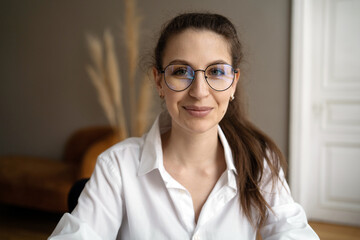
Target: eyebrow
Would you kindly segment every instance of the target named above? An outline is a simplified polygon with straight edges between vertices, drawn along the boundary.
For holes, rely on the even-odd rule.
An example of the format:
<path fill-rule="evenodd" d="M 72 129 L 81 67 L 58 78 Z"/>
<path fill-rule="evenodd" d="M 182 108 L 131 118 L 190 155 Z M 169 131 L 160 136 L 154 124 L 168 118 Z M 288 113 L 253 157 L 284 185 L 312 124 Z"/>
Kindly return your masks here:
<path fill-rule="evenodd" d="M 180 59 L 176 59 L 168 63 L 165 67 L 169 65 L 179 64 L 184 65 L 188 65 L 192 67 L 193 69 L 193 65 L 187 61 L 185 60 Z M 214 61 L 213 61 L 207 64 L 206 67 L 214 64 L 227 64 L 231 65 L 230 64 L 223 60 L 219 59 Z"/>

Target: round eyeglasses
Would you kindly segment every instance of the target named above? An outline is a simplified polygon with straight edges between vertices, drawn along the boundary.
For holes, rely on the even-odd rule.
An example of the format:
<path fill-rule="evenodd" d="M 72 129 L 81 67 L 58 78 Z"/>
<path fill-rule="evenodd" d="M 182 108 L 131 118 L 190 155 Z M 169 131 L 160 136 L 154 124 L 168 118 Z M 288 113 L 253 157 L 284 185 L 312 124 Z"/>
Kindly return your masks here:
<path fill-rule="evenodd" d="M 166 84 L 171 90 L 179 92 L 187 89 L 191 85 L 195 78 L 195 73 L 198 71 L 204 72 L 205 79 L 207 83 L 210 87 L 216 91 L 224 91 L 228 89 L 232 84 L 234 80 L 235 75 L 238 71 L 233 69 L 232 65 L 226 64 L 212 64 L 205 68 L 205 70 L 197 69 L 199 70 L 194 70 L 191 66 L 182 64 L 171 64 L 167 66 L 160 72 L 164 74 L 164 79 Z"/>

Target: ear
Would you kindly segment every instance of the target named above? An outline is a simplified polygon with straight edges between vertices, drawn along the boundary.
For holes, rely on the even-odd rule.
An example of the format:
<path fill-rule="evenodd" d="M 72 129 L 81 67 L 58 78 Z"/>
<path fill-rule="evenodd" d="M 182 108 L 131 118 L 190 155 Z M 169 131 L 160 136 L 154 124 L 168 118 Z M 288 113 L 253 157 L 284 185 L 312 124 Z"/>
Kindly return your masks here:
<path fill-rule="evenodd" d="M 156 87 L 159 93 L 160 96 L 163 88 L 162 83 L 162 75 L 157 68 L 153 67 L 153 74 Z"/>
<path fill-rule="evenodd" d="M 235 94 L 236 89 L 238 82 L 240 78 L 240 69 L 236 69 L 237 72 L 235 73 L 234 80 L 232 87 L 233 90 L 232 95 Z"/>

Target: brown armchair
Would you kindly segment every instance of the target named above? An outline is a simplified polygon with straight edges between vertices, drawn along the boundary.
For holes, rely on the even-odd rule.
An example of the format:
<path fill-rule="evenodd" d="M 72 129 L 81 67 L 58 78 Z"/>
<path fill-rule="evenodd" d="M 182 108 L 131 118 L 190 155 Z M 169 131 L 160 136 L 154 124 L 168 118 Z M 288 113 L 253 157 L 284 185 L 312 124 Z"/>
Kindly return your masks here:
<path fill-rule="evenodd" d="M 89 127 L 77 131 L 71 135 L 66 144 L 64 154 L 62 160 L 57 160 L 24 156 L 4 156 L 0 157 L 0 202 L 8 204 L 54 212 L 66 212 L 68 208 L 67 201 L 68 194 L 71 187 L 77 180 L 90 177 L 95 166 L 97 155 L 113 144 L 117 141 L 110 127 Z"/>

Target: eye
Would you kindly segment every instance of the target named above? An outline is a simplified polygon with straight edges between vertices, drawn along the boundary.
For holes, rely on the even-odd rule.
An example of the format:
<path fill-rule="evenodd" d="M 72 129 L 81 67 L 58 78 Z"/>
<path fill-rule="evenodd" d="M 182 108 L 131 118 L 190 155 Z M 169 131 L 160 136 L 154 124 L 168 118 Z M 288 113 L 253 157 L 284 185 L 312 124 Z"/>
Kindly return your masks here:
<path fill-rule="evenodd" d="M 225 72 L 223 68 L 218 66 L 215 66 L 211 67 L 211 68 L 207 70 L 207 74 L 210 76 L 215 76 L 213 77 L 221 76 L 225 75 Z"/>
<path fill-rule="evenodd" d="M 174 77 L 175 78 L 179 78 L 183 79 L 184 78 L 188 79 L 192 79 L 194 74 L 194 73 L 190 66 L 184 65 L 170 65 L 167 70 L 168 74 L 168 76 Z"/>
<path fill-rule="evenodd" d="M 172 73 L 172 75 L 179 76 L 184 76 L 188 75 L 188 71 L 186 67 L 180 67 L 175 69 L 174 69 Z"/>

